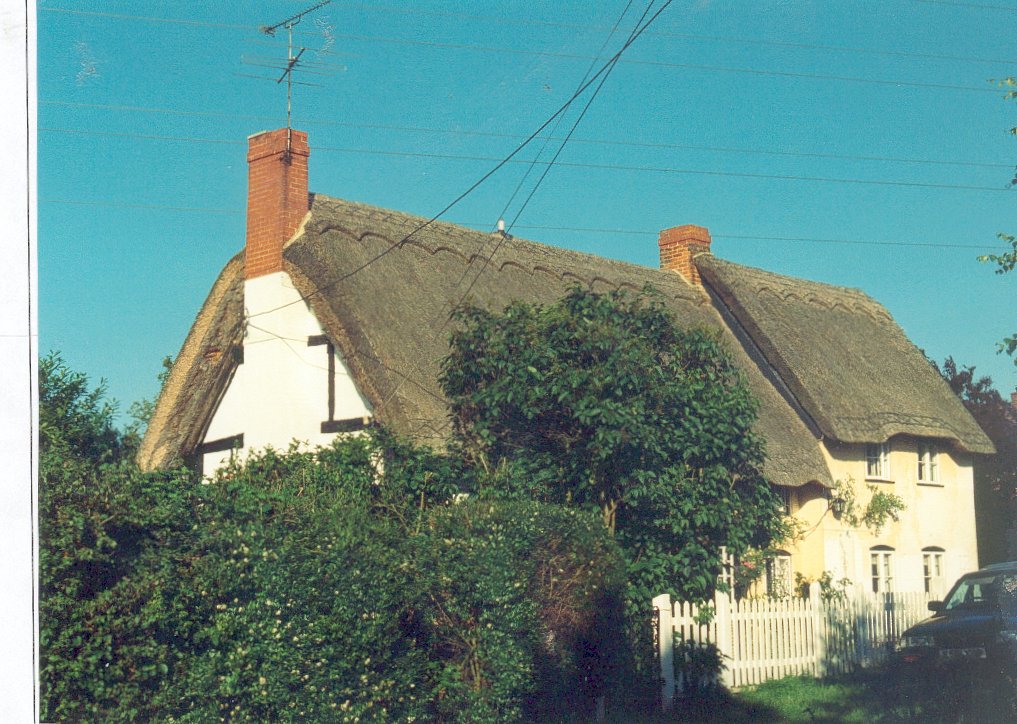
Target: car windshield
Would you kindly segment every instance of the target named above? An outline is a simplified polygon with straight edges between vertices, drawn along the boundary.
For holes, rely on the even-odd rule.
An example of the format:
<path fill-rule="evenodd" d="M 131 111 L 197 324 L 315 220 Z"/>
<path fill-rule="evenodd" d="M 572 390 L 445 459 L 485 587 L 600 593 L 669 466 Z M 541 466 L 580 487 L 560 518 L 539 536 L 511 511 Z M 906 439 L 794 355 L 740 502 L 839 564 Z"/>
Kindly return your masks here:
<path fill-rule="evenodd" d="M 945 602 L 944 608 L 948 611 L 963 608 L 968 609 L 989 608 L 992 603 L 995 592 L 995 575 L 981 575 L 962 578 L 951 592 Z"/>

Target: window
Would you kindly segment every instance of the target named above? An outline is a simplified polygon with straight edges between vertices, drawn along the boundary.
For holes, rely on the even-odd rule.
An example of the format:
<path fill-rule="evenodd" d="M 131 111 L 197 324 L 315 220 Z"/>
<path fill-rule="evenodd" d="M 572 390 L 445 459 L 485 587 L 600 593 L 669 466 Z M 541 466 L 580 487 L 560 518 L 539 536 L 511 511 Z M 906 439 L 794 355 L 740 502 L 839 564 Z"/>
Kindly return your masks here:
<path fill-rule="evenodd" d="M 926 593 L 940 594 L 943 589 L 943 558 L 944 552 L 942 548 L 934 547 L 928 547 L 923 549 L 923 567 L 924 589 Z"/>
<path fill-rule="evenodd" d="M 791 557 L 786 551 L 777 551 L 774 556 L 766 560 L 766 580 L 768 597 L 782 599 L 790 597 L 793 591 Z"/>
<path fill-rule="evenodd" d="M 888 443 L 871 443 L 866 445 L 866 478 L 888 479 L 890 474 L 889 461 L 889 456 L 890 448 Z"/>
<path fill-rule="evenodd" d="M 877 593 L 888 593 L 893 591 L 893 549 L 885 546 L 878 546 L 870 549 L 870 559 L 872 592 Z"/>
<path fill-rule="evenodd" d="M 793 499 L 794 491 L 790 487 L 784 486 L 776 486 L 776 491 L 780 501 L 780 512 L 785 515 L 791 515 L 793 511 Z"/>
<path fill-rule="evenodd" d="M 938 449 L 934 443 L 919 443 L 917 457 L 917 477 L 918 481 L 927 483 L 939 481 Z"/>
<path fill-rule="evenodd" d="M 727 585 L 732 591 L 734 586 L 734 574 L 735 560 L 733 554 L 728 554 L 726 546 L 720 546 L 720 553 L 722 568 L 718 580 L 718 585 Z"/>

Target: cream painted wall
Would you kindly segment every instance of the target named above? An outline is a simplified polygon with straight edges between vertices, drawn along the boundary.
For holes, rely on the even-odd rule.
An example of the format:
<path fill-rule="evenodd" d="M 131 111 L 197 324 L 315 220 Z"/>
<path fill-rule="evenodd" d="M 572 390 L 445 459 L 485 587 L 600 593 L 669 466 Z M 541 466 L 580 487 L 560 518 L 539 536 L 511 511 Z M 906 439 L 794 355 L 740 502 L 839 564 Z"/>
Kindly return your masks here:
<path fill-rule="evenodd" d="M 319 425 L 328 418 L 328 354 L 326 345 L 308 346 L 308 337 L 322 334 L 322 328 L 284 271 L 245 281 L 245 312 L 247 319 L 244 343 L 244 361 L 238 368 L 215 412 L 203 442 L 207 442 L 244 434 L 243 453 L 266 448 L 287 449 L 294 439 L 311 447 L 330 444 L 337 433 L 322 434 Z M 372 416 L 370 405 L 356 388 L 341 357 L 335 352 L 335 420 Z M 202 468 L 208 475 L 229 458 L 231 451 L 205 454 Z"/>
<path fill-rule="evenodd" d="M 852 528 L 828 512 L 828 502 L 819 496 L 808 497 L 808 488 L 800 489 L 805 498 L 798 515 L 814 531 L 796 548 L 799 558 L 795 569 L 813 578 L 829 570 L 835 578 L 848 577 L 859 590 L 871 591 L 870 549 L 878 545 L 893 549 L 893 588 L 897 591 L 924 591 L 923 549 L 934 546 L 944 550 L 941 586 L 947 587 L 964 572 L 977 568 L 972 465 L 969 457 L 941 443 L 939 454 L 939 481 L 934 485 L 917 480 L 918 439 L 897 436 L 890 441 L 889 474 L 882 480 L 866 480 L 865 445 L 823 445 L 834 480 L 852 481 L 858 509 L 862 511 L 871 497 L 870 484 L 879 490 L 900 496 L 906 505 L 898 523 L 890 520 L 878 534 L 865 527 Z"/>

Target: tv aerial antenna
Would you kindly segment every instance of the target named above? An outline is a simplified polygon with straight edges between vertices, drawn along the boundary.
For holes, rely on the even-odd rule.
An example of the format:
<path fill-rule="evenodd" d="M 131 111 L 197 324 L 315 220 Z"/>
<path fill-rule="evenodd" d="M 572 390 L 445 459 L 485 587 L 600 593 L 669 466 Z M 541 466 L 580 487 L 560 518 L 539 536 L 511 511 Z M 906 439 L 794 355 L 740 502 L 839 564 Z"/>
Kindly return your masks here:
<path fill-rule="evenodd" d="M 264 34 L 274 38 L 279 30 L 284 28 L 287 32 L 287 56 L 285 60 L 261 57 L 242 58 L 243 62 L 251 65 L 278 70 L 282 73 L 276 78 L 261 76 L 246 76 L 266 80 L 274 80 L 278 84 L 286 81 L 287 95 L 286 109 L 287 113 L 287 156 L 290 152 L 292 140 L 292 85 L 318 86 L 318 84 L 294 80 L 293 75 L 295 70 L 320 75 L 330 75 L 326 70 L 333 66 L 318 62 L 310 62 L 302 58 L 308 48 L 302 46 L 294 52 L 293 29 L 307 15 L 331 3 L 332 0 L 323 0 L 282 21 L 270 26 L 262 26 L 258 29 Z"/>

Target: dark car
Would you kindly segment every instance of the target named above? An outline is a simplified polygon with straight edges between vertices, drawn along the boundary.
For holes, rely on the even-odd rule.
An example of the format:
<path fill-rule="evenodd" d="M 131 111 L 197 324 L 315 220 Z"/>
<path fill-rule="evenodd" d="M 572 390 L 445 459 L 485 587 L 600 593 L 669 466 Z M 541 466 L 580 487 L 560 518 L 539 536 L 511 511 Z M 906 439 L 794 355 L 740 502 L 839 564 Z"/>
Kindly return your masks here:
<path fill-rule="evenodd" d="M 1017 560 L 1006 563 L 994 564 L 962 576 L 953 586 L 943 601 L 930 601 L 928 607 L 936 614 L 906 630 L 898 643 L 897 650 L 899 660 L 906 664 L 935 664 L 965 661 L 982 661 L 1012 664 L 1017 650 Z"/>

